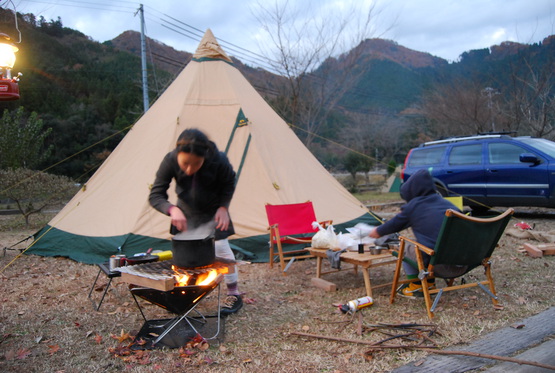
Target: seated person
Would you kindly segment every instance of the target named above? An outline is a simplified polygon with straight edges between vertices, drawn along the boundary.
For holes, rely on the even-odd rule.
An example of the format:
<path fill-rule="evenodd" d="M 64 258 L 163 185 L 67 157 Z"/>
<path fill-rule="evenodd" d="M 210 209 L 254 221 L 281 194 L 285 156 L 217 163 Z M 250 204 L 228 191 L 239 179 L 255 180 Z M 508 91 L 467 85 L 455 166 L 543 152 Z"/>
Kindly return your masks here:
<path fill-rule="evenodd" d="M 401 207 L 401 212 L 390 220 L 372 230 L 368 236 L 375 238 L 379 238 L 386 235 L 398 232 L 411 227 L 415 237 L 418 242 L 430 248 L 434 248 L 447 209 L 461 211 L 450 202 L 444 199 L 437 193 L 432 177 L 428 171 L 423 169 L 416 172 L 401 186 L 400 195 L 407 203 Z M 402 285 L 398 290 L 399 294 L 410 298 L 423 297 L 421 281 L 417 281 Z M 417 279 L 418 269 L 403 261 L 403 268 L 408 279 Z M 406 245 L 405 250 L 405 257 L 415 260 L 414 245 Z M 429 262 L 430 257 L 422 252 L 425 265 Z M 432 281 L 430 288 L 435 286 Z"/>

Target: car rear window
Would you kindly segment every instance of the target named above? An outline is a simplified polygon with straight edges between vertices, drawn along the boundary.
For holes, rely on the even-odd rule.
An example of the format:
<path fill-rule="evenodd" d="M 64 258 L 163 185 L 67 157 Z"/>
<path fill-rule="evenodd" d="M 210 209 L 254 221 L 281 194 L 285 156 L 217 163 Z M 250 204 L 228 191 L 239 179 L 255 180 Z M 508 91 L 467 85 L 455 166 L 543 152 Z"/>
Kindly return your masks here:
<path fill-rule="evenodd" d="M 444 146 L 440 147 L 428 148 L 418 149 L 414 149 L 408 162 L 408 166 L 411 167 L 425 166 L 432 165 L 436 165 L 440 163 L 443 154 L 445 150 Z"/>
<path fill-rule="evenodd" d="M 477 165 L 481 163 L 482 156 L 481 152 L 482 146 L 481 144 L 476 144 L 474 145 L 454 146 L 451 151 L 449 157 L 449 161 L 448 161 L 450 165 Z"/>

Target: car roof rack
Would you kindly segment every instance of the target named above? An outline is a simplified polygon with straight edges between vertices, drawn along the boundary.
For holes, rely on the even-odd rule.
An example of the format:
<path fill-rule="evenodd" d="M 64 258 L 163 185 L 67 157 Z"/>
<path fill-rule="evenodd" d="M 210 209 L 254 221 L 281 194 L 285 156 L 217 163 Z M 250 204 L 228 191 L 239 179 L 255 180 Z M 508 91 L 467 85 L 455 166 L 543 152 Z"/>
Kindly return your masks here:
<path fill-rule="evenodd" d="M 463 136 L 447 138 L 438 140 L 431 141 L 421 144 L 421 146 L 427 146 L 440 144 L 457 142 L 471 140 L 478 140 L 490 138 L 513 138 L 508 135 L 512 134 L 516 134 L 516 132 L 502 131 L 504 132 L 495 132 L 479 133 L 476 135 Z"/>

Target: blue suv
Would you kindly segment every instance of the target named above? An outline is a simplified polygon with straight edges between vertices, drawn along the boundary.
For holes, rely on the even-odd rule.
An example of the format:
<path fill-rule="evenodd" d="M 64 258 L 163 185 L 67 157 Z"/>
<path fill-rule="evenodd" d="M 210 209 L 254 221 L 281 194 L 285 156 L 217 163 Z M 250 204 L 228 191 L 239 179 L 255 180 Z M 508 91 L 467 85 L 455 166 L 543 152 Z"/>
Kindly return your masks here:
<path fill-rule="evenodd" d="M 494 206 L 503 206 L 507 207 L 520 206 L 555 207 L 555 142 L 540 138 L 524 137 L 512 137 L 501 133 L 452 138 L 428 142 L 410 150 L 405 160 L 402 175 L 403 182 L 419 169 L 428 169 L 434 178 L 438 192 L 444 196 L 464 196 L 464 204 L 476 211 L 485 211 Z"/>

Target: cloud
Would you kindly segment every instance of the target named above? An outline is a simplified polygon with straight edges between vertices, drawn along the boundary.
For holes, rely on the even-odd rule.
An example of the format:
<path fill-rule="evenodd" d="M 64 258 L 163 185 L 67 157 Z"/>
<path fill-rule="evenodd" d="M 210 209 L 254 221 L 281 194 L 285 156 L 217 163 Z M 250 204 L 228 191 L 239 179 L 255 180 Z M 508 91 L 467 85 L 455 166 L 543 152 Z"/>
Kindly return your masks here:
<path fill-rule="evenodd" d="M 375 29 L 374 36 L 390 39 L 405 47 L 455 61 L 464 51 L 485 48 L 506 41 L 529 43 L 539 42 L 553 33 L 555 22 L 555 3 L 551 0 L 422 0 L 316 0 L 289 0 L 290 6 L 299 6 L 305 9 L 298 14 L 299 22 L 319 15 L 332 16 L 341 11 L 348 11 L 353 6 L 376 4 L 376 16 L 373 21 Z M 179 50 L 194 52 L 200 38 L 182 30 L 194 31 L 186 25 L 199 29 L 200 36 L 207 28 L 211 28 L 216 37 L 254 52 L 258 52 L 260 43 L 267 46 L 269 38 L 253 14 L 259 0 L 226 1 L 222 0 L 183 1 L 179 0 L 144 0 L 147 35 Z M 47 20 L 61 17 L 64 26 L 76 29 L 100 42 L 112 39 L 127 30 L 140 31 L 140 19 L 135 15 L 138 6 L 127 1 L 107 0 L 82 3 L 65 0 L 26 1 L 16 1 L 19 12 L 45 16 Z M 273 6 L 273 0 L 266 0 L 265 6 Z"/>

